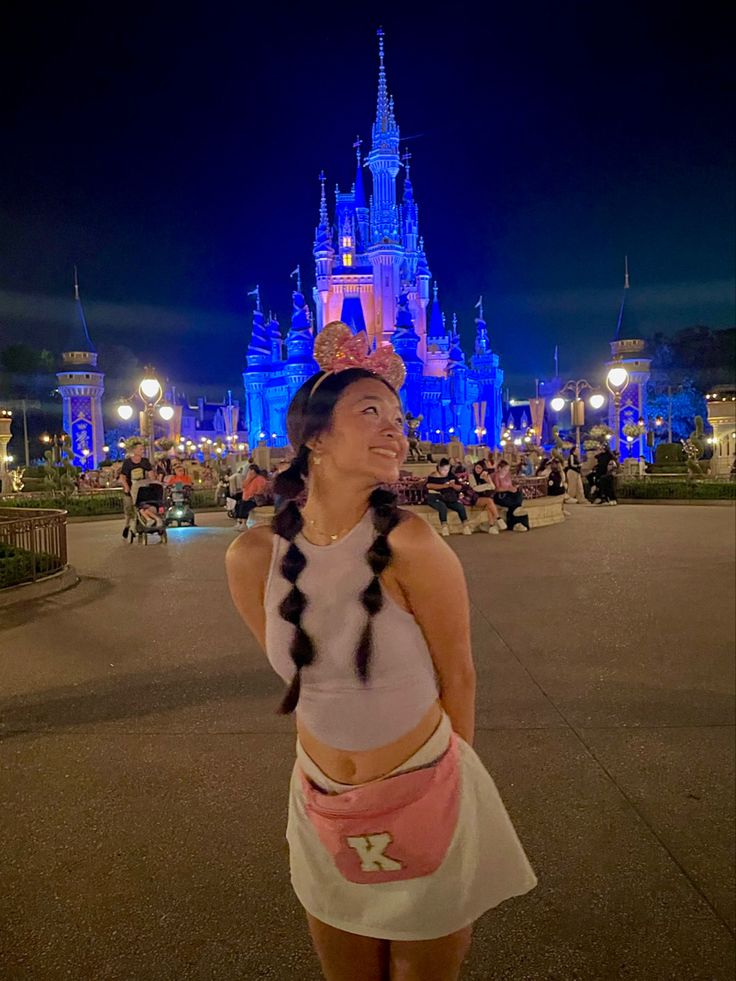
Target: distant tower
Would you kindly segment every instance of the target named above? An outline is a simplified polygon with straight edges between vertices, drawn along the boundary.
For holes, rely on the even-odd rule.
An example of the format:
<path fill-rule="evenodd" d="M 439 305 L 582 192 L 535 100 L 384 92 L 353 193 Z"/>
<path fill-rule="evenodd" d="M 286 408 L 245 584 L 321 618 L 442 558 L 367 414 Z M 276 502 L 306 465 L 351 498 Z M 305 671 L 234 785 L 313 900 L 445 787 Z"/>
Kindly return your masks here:
<path fill-rule="evenodd" d="M 396 353 L 400 355 L 404 362 L 406 369 L 406 379 L 400 393 L 404 407 L 416 416 L 422 412 L 422 386 L 423 364 L 417 352 L 420 339 L 415 330 L 408 304 L 408 296 L 404 293 L 399 297 L 393 344 Z"/>
<path fill-rule="evenodd" d="M 268 409 L 265 394 L 273 352 L 270 334 L 260 307 L 260 296 L 256 286 L 256 308 L 253 313 L 251 340 L 247 352 L 247 366 L 243 374 L 247 411 L 246 423 L 248 435 L 248 442 L 251 448 L 257 446 L 262 433 L 269 434 Z"/>
<path fill-rule="evenodd" d="M 70 437 L 72 457 L 74 464 L 91 468 L 97 468 L 103 459 L 104 431 L 102 412 L 102 397 L 104 390 L 104 373 L 97 370 L 97 354 L 91 341 L 80 297 L 76 266 L 74 272 L 74 307 L 69 341 L 62 355 L 62 370 L 57 373 L 58 389 L 63 401 L 63 428 Z"/>
<path fill-rule="evenodd" d="M 373 292 L 375 307 L 374 323 L 368 325 L 371 339 L 374 335 L 379 340 L 390 339 L 395 323 L 396 298 L 402 293 L 401 266 L 406 251 L 401 239 L 399 212 L 396 199 L 396 179 L 401 166 L 399 151 L 399 128 L 394 115 L 393 97 L 389 97 L 384 62 L 384 32 L 379 28 L 379 77 L 376 116 L 372 129 L 372 145 L 366 160 L 373 176 L 373 192 L 370 218 L 371 224 L 371 245 L 367 252 L 373 271 Z"/>
<path fill-rule="evenodd" d="M 645 341 L 639 336 L 641 332 L 636 322 L 635 311 L 631 306 L 628 261 L 626 256 L 624 291 L 620 307 L 615 338 L 610 344 L 612 358 L 606 365 L 606 371 L 613 367 L 625 367 L 629 376 L 628 386 L 622 394 L 620 410 L 620 430 L 617 436 L 621 460 L 631 457 L 650 456 L 644 434 L 630 443 L 623 431 L 624 426 L 638 423 L 640 418 L 646 419 L 647 385 L 650 376 L 651 360 L 642 356 L 645 349 Z M 609 399 L 609 426 L 615 430 L 615 407 L 613 399 Z"/>
<path fill-rule="evenodd" d="M 449 340 L 447 336 L 443 317 L 438 297 L 438 288 L 435 282 L 434 287 L 434 296 L 427 333 L 427 352 L 425 374 L 429 376 L 441 378 L 446 377 L 449 349 Z"/>
<path fill-rule="evenodd" d="M 304 295 L 296 290 L 292 295 L 293 308 L 290 329 L 286 338 L 287 357 L 284 368 L 284 372 L 288 389 L 288 403 L 292 400 L 301 385 L 319 369 L 313 357 L 314 338 Z"/>
<path fill-rule="evenodd" d="M 503 370 L 499 367 L 499 356 L 492 352 L 483 309 L 482 296 L 476 305 L 477 311 L 475 352 L 471 360 L 478 384 L 478 394 L 474 412 L 474 428 L 486 429 L 486 434 L 480 433 L 478 441 L 494 447 L 500 441 L 502 416 L 501 392 L 504 376 Z"/>

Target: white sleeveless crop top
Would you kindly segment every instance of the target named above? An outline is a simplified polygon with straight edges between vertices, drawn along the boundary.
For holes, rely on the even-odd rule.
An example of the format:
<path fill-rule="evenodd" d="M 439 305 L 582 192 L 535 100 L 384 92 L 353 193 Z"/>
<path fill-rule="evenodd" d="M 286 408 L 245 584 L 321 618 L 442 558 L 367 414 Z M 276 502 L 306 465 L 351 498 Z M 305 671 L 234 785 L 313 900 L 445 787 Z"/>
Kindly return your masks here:
<path fill-rule="evenodd" d="M 359 596 L 373 577 L 365 555 L 376 535 L 370 510 L 342 540 L 322 547 L 310 543 L 300 533 L 294 541 L 308 561 L 296 584 L 308 600 L 301 624 L 312 639 L 316 651 L 313 664 L 301 670 L 301 688 L 296 713 L 307 729 L 320 741 L 337 749 L 357 751 L 373 749 L 391 743 L 416 726 L 440 693 L 432 659 L 421 628 L 412 615 L 400 607 L 384 588 L 382 610 L 372 619 L 373 641 L 367 684 L 358 676 L 355 665 L 355 654 L 367 615 Z M 279 605 L 293 587 L 280 573 L 280 565 L 290 543 L 274 534 L 271 566 L 265 590 L 266 652 L 273 669 L 290 685 L 296 670 L 289 651 L 296 629 L 279 615 Z"/>

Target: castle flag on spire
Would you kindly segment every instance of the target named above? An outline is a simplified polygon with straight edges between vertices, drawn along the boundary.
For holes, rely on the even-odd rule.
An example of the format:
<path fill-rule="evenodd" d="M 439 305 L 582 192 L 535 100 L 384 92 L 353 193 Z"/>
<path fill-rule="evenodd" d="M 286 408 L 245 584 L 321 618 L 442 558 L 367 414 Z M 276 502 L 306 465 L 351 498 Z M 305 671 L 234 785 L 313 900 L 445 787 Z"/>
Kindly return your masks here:
<path fill-rule="evenodd" d="M 258 284 L 252 291 L 247 293 L 248 297 L 254 296 L 256 299 L 256 310 L 260 312 L 261 308 L 260 289 Z"/>

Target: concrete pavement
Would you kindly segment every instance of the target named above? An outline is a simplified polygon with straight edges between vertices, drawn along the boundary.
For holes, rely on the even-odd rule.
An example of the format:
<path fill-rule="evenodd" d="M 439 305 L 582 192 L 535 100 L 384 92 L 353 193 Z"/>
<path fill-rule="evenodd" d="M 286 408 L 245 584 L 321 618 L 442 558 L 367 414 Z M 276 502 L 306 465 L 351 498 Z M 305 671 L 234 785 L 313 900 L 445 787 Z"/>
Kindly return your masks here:
<path fill-rule="evenodd" d="M 293 759 L 293 722 L 273 715 L 282 687 L 231 608 L 224 581 L 223 553 L 234 531 L 221 515 L 202 515 L 200 528 L 171 530 L 169 545 L 129 546 L 120 538 L 120 521 L 70 525 L 70 558 L 82 576 L 81 584 L 65 593 L 0 611 L 0 779 L 4 846 L 0 858 L 0 977 L 5 981 L 168 981 L 256 979 L 315 981 L 320 977 L 301 911 L 289 886 L 284 836 L 287 782 Z M 575 508 L 568 523 L 521 534 L 452 539 L 468 576 L 479 681 L 476 748 L 497 783 L 541 883 L 535 891 L 488 914 L 478 924 L 465 981 L 504 981 L 640 979 L 644 981 L 731 981 L 734 961 L 734 508 L 623 507 Z"/>

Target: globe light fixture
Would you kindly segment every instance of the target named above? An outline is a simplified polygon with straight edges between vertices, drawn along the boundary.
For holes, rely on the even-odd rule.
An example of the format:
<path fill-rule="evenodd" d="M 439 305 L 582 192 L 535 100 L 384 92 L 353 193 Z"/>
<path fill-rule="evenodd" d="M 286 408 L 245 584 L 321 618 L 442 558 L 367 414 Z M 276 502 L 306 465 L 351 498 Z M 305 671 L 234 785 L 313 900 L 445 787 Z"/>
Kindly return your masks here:
<path fill-rule="evenodd" d="M 629 374 L 625 367 L 619 365 L 615 365 L 610 369 L 606 378 L 606 384 L 614 399 L 615 413 L 615 422 L 616 448 L 620 447 L 621 432 L 620 431 L 620 412 L 621 398 L 629 382 Z"/>
<path fill-rule="evenodd" d="M 623 366 L 615 366 L 610 369 L 607 376 L 607 385 L 612 389 L 621 392 L 628 386 L 629 376 L 628 371 Z"/>
<path fill-rule="evenodd" d="M 605 396 L 601 394 L 593 394 L 589 399 L 589 403 L 591 407 L 595 410 L 601 409 L 605 402 Z"/>
<path fill-rule="evenodd" d="M 117 412 L 119 416 L 122 420 L 127 421 L 131 419 L 134 411 L 132 406 L 127 403 L 123 403 L 118 406 Z"/>
<path fill-rule="evenodd" d="M 108 454 L 110 451 L 110 447 L 107 445 L 103 445 L 102 449 L 105 454 Z"/>
<path fill-rule="evenodd" d="M 125 447 L 125 441 L 124 439 L 120 439 L 117 444 L 119 448 L 124 449 Z"/>
<path fill-rule="evenodd" d="M 565 399 L 559 396 L 552 399 L 550 404 L 552 409 L 556 412 L 560 411 L 564 408 L 565 404 Z"/>
<path fill-rule="evenodd" d="M 174 408 L 168 405 L 161 406 L 158 411 L 160 416 L 163 420 L 168 422 L 173 418 L 174 414 Z"/>
<path fill-rule="evenodd" d="M 154 377 L 146 377 L 140 382 L 139 389 L 142 398 L 146 401 L 156 401 L 161 397 L 162 391 L 159 381 Z"/>

